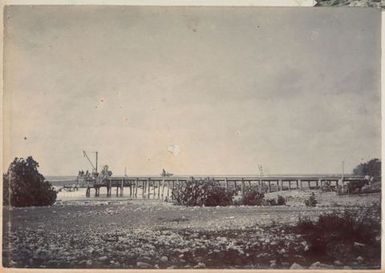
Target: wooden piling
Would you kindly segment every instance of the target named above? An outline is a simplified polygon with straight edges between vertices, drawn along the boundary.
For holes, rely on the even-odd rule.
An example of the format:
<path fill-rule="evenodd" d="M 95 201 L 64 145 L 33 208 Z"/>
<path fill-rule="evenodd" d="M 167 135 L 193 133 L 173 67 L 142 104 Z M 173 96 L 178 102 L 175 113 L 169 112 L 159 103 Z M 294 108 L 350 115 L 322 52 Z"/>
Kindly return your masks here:
<path fill-rule="evenodd" d="M 148 187 L 147 190 L 147 198 L 150 199 L 150 195 L 151 187 L 150 189 L 151 185 L 151 181 L 149 177 L 147 180 Z"/>
<path fill-rule="evenodd" d="M 173 199 L 173 195 L 175 184 L 174 186 L 175 181 L 173 179 L 172 184 L 171 197 L 171 199 Z M 176 182 L 178 183 L 179 179 L 177 178 Z"/>
<path fill-rule="evenodd" d="M 146 198 L 145 197 L 145 181 L 142 181 L 142 199 Z"/>
<path fill-rule="evenodd" d="M 135 186 L 135 198 L 137 198 L 137 194 L 138 186 L 139 182 L 138 184 L 138 178 L 136 178 L 135 182 L 134 186 L 135 184 L 134 188 Z"/>
<path fill-rule="evenodd" d="M 268 192 L 271 192 L 271 182 L 269 179 L 268 184 Z"/>
<path fill-rule="evenodd" d="M 168 179 L 167 184 L 167 191 L 166 195 L 167 199 L 169 199 L 170 187 L 170 182 Z"/>
<path fill-rule="evenodd" d="M 282 191 L 283 190 L 282 185 L 282 181 L 281 178 L 278 182 L 278 191 Z"/>
<path fill-rule="evenodd" d="M 124 177 L 121 182 L 120 196 L 123 197 L 124 185 Z M 131 195 L 131 186 L 130 188 L 130 197 Z"/>
<path fill-rule="evenodd" d="M 165 186 L 165 180 L 163 177 L 162 182 L 162 186 L 161 199 L 164 200 L 164 196 Z"/>
<path fill-rule="evenodd" d="M 226 191 L 230 190 L 229 189 L 229 186 L 227 178 L 225 178 L 225 183 Z"/>
<path fill-rule="evenodd" d="M 242 196 L 244 196 L 245 190 L 245 184 L 243 179 L 242 177 L 241 184 L 242 182 L 241 188 L 242 192 Z"/>

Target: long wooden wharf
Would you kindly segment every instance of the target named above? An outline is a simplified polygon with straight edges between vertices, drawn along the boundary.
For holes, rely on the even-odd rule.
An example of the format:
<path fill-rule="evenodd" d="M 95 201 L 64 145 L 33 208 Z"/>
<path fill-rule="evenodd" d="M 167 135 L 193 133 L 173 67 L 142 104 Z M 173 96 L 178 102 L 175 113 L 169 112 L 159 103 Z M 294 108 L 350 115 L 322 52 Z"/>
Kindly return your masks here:
<path fill-rule="evenodd" d="M 339 186 L 345 186 L 352 181 L 362 181 L 366 177 L 348 174 L 343 176 L 335 174 L 328 174 L 324 175 L 279 175 L 263 176 L 253 175 L 221 176 L 172 176 L 168 177 L 160 176 L 113 176 L 100 181 L 93 179 L 86 180 L 87 186 L 86 196 L 91 197 L 91 189 L 95 189 L 95 197 L 100 196 L 100 188 L 106 187 L 107 191 L 107 197 L 112 196 L 112 189 L 116 187 L 116 196 L 123 196 L 126 187 L 128 196 L 132 198 L 142 198 L 168 199 L 172 198 L 172 191 L 177 187 L 185 183 L 193 178 L 197 181 L 202 180 L 219 182 L 221 186 L 229 190 L 234 190 L 238 191 L 243 195 L 247 188 L 256 187 L 262 189 L 266 192 L 279 191 L 297 189 L 302 189 L 306 187 L 316 189 L 328 185 L 334 187 L 335 189 Z"/>

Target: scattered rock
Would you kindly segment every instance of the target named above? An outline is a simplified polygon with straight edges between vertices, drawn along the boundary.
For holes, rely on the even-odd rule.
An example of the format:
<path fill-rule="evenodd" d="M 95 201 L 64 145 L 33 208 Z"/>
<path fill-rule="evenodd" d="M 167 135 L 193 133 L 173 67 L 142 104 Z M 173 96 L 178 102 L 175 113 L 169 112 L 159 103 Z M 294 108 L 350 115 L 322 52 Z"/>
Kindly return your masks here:
<path fill-rule="evenodd" d="M 200 268 L 205 268 L 206 267 L 205 263 L 199 262 L 198 264 L 193 267 L 197 269 Z"/>
<path fill-rule="evenodd" d="M 290 269 L 304 269 L 304 267 L 296 263 L 293 263 L 290 267 Z"/>
<path fill-rule="evenodd" d="M 310 265 L 309 269 L 330 269 L 334 268 L 333 266 L 321 263 L 318 261 L 316 262 L 311 265 Z"/>
<path fill-rule="evenodd" d="M 334 265 L 338 266 L 342 266 L 343 265 L 341 261 L 337 260 L 335 262 L 334 260 Z"/>
<path fill-rule="evenodd" d="M 98 260 L 99 261 L 105 261 L 109 258 L 106 256 L 101 256 L 103 257 L 99 257 Z"/>
<path fill-rule="evenodd" d="M 362 263 L 364 260 L 365 259 L 361 256 L 358 256 L 356 259 L 358 263 Z"/>
<path fill-rule="evenodd" d="M 168 262 L 168 260 L 169 260 L 167 256 L 163 256 L 160 258 L 161 262 L 165 262 L 163 263 Z"/>
<path fill-rule="evenodd" d="M 357 242 L 354 242 L 353 246 L 357 248 L 361 248 L 367 246 L 365 244 Z"/>
<path fill-rule="evenodd" d="M 138 266 L 136 267 L 143 269 L 149 268 L 153 267 L 149 264 L 145 262 L 138 261 L 136 265 Z"/>

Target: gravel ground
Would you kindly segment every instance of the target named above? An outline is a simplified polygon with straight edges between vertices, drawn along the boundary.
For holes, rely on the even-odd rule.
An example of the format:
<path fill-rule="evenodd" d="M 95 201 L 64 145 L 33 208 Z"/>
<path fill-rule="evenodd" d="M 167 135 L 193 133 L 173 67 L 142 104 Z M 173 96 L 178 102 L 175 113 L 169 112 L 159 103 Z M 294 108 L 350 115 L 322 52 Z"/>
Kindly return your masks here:
<path fill-rule="evenodd" d="M 378 261 L 364 257 L 365 261 L 343 261 L 333 265 L 334 261 L 306 257 L 307 243 L 299 234 L 295 234 L 289 227 L 297 222 L 299 216 L 308 216 L 315 219 L 321 213 L 343 208 L 340 203 L 335 207 L 323 207 L 309 208 L 297 206 L 267 207 L 182 207 L 154 200 L 124 200 L 106 201 L 100 200 L 91 202 L 77 201 L 66 202 L 50 207 L 15 208 L 10 211 L 4 207 L 3 238 L 3 265 L 12 267 L 62 268 L 288 268 L 294 264 L 313 268 L 376 267 Z"/>

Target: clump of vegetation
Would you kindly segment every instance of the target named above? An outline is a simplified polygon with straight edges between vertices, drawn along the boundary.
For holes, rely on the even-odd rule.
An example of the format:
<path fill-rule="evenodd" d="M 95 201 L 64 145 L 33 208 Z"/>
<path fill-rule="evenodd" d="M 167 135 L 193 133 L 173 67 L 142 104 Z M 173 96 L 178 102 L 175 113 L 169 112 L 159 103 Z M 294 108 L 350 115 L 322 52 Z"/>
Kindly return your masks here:
<path fill-rule="evenodd" d="M 360 256 L 365 257 L 369 261 L 375 262 L 376 259 L 380 259 L 381 247 L 381 223 L 380 219 L 381 213 L 379 204 L 373 204 L 371 207 L 358 210 L 335 211 L 331 213 L 324 214 L 319 216 L 318 220 L 313 221 L 309 218 L 300 218 L 295 227 L 296 232 L 302 234 L 309 245 L 306 255 L 321 258 L 330 259 L 334 259 L 338 258 L 342 260 L 346 257 L 355 257 Z"/>
<path fill-rule="evenodd" d="M 375 178 L 375 180 L 379 179 L 381 176 L 381 161 L 378 159 L 372 159 L 368 161 L 369 162 L 359 164 L 358 166 L 353 169 L 353 174 L 358 175 L 369 176 Z"/>
<path fill-rule="evenodd" d="M 20 158 L 15 158 L 13 162 L 10 165 L 7 172 L 3 176 L 3 205 L 8 205 L 17 207 L 34 206 L 43 206 L 52 205 L 56 199 L 56 192 L 48 181 L 46 181 L 43 175 L 39 173 L 38 169 L 39 165 L 31 156 L 26 159 Z"/>
<path fill-rule="evenodd" d="M 304 201 L 306 206 L 309 207 L 315 207 L 317 204 L 318 203 L 315 197 L 314 191 L 309 198 Z"/>
<path fill-rule="evenodd" d="M 286 205 L 286 200 L 283 196 L 279 195 L 278 194 L 277 201 L 277 205 Z"/>
<path fill-rule="evenodd" d="M 262 205 L 273 206 L 277 206 L 286 205 L 286 200 L 283 196 L 279 195 L 278 195 L 277 199 L 273 198 L 264 200 L 262 203 L 264 204 Z"/>
<path fill-rule="evenodd" d="M 178 187 L 173 190 L 172 194 L 174 199 L 178 205 L 191 206 L 227 206 L 232 204 L 232 199 L 235 191 L 228 191 L 220 186 L 219 182 L 211 179 L 199 180 L 192 178 L 185 183 L 178 185 Z"/>
<path fill-rule="evenodd" d="M 260 206 L 264 204 L 264 193 L 262 193 L 255 189 L 248 189 L 244 194 L 244 195 L 241 200 L 241 204 L 244 205 L 255 205 Z"/>
<path fill-rule="evenodd" d="M 350 181 L 347 186 L 348 188 L 348 193 L 359 193 L 361 192 L 363 187 L 368 184 L 368 181 L 362 180 L 358 181 Z"/>

